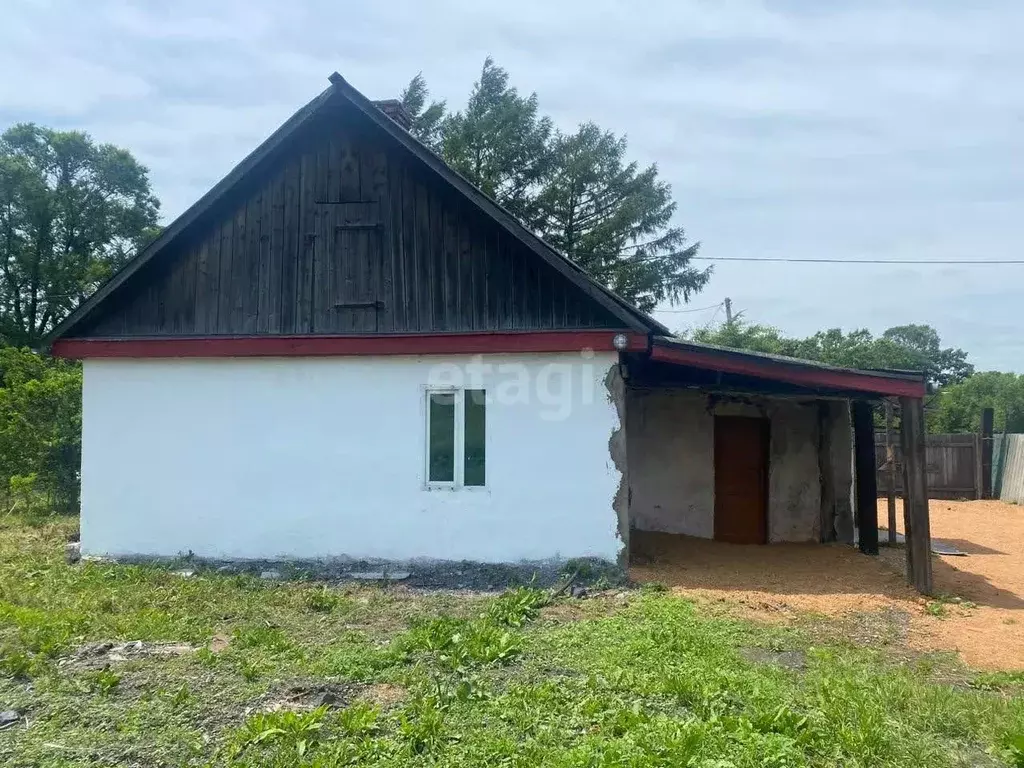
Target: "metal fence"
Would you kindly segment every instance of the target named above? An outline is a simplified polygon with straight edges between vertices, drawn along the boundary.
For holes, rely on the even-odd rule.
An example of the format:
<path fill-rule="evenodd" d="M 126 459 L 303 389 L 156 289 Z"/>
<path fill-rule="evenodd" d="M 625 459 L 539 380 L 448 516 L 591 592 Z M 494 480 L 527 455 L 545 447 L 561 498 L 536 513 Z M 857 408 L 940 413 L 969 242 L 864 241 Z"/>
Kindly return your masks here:
<path fill-rule="evenodd" d="M 1024 505 L 1024 434 L 995 434 L 993 444 L 993 495 L 1001 500 Z"/>

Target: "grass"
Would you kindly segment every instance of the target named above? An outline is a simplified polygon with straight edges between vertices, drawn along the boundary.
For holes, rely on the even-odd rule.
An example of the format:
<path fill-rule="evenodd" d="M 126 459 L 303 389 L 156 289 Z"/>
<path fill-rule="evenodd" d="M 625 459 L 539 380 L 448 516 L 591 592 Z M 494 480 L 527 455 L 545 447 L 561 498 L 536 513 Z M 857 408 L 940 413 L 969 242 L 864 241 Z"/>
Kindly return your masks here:
<path fill-rule="evenodd" d="M 27 719 L 0 733 L 0 764 L 7 766 L 318 766 L 678 766 L 940 766 L 1024 764 L 1024 706 L 1020 673 L 937 672 L 934 658 L 901 664 L 881 649 L 815 640 L 813 633 L 746 623 L 713 615 L 656 587 L 574 603 L 573 621 L 541 591 L 521 587 L 498 597 L 423 594 L 387 587 L 332 588 L 312 583 L 269 583 L 243 576 L 207 575 L 183 578 L 166 569 L 89 563 L 71 568 L 62 562 L 63 544 L 73 521 L 30 523 L 8 515 L 0 523 L 0 709 L 17 708 Z M 82 665 L 71 654 L 86 643 L 129 640 L 185 642 L 198 650 Z M 802 660 L 798 666 L 771 663 L 775 657 Z"/>

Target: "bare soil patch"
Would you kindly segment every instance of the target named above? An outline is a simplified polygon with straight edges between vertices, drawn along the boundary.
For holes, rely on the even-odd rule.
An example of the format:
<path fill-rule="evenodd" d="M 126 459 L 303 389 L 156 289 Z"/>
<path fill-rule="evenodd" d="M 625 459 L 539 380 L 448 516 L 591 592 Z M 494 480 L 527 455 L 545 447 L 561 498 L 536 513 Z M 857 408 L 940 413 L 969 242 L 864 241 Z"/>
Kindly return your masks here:
<path fill-rule="evenodd" d="M 359 697 L 368 701 L 384 709 L 389 708 L 404 701 L 408 696 L 408 691 L 403 687 L 398 685 L 385 683 L 367 685 L 366 688 L 361 692 Z"/>
<path fill-rule="evenodd" d="M 107 668 L 111 663 L 124 662 L 144 658 L 167 658 L 192 653 L 197 649 L 189 644 L 172 642 L 146 642 L 138 640 L 120 643 L 104 642 L 89 643 L 77 649 L 68 657 L 61 660 L 60 665 L 69 669 L 84 670 L 93 670 Z"/>
<path fill-rule="evenodd" d="M 993 501 L 930 502 L 932 537 L 953 541 L 968 557 L 934 556 L 935 599 L 919 595 L 904 582 L 905 550 L 884 548 L 879 558 L 866 557 L 849 546 L 810 544 L 744 546 L 671 535 L 634 532 L 631 578 L 640 582 L 660 582 L 679 594 L 704 601 L 727 605 L 730 610 L 762 620 L 788 623 L 804 619 L 808 613 L 842 618 L 853 640 L 875 644 L 904 643 L 912 649 L 927 651 L 957 651 L 969 666 L 987 669 L 1024 669 L 1024 508 Z M 885 500 L 879 500 L 879 519 L 883 526 L 886 515 Z M 887 617 L 884 622 L 869 617 Z"/>
<path fill-rule="evenodd" d="M 322 706 L 332 709 L 345 707 L 357 697 L 363 686 L 356 683 L 333 683 L 321 681 L 310 681 L 290 684 L 273 689 L 256 701 L 246 711 L 246 715 L 256 711 L 271 712 L 286 710 L 299 712 L 312 710 Z"/>

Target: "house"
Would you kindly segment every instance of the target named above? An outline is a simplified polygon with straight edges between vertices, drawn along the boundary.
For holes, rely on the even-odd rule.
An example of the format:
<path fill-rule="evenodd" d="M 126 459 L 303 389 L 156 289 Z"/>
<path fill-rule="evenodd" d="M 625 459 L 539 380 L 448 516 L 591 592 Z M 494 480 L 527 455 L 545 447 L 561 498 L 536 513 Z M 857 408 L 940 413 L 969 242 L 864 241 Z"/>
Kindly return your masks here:
<path fill-rule="evenodd" d="M 407 131 L 400 104 L 369 101 L 335 73 L 328 88 L 298 112 L 62 323 L 52 335 L 53 354 L 84 359 L 81 537 L 85 554 L 227 558 L 346 558 L 388 563 L 439 561 L 510 563 L 590 557 L 621 563 L 633 531 L 660 531 L 753 544 L 790 541 L 854 541 L 853 486 L 860 484 L 861 546 L 870 550 L 876 540 L 871 403 L 900 397 L 906 441 L 917 444 L 925 382 L 919 373 L 848 370 L 682 342 L 663 326 L 590 278 L 436 157 Z M 917 569 L 916 583 L 927 588 L 927 498 L 918 491 L 907 505 Z M 917 489 L 917 465 L 907 459 L 908 488 Z"/>

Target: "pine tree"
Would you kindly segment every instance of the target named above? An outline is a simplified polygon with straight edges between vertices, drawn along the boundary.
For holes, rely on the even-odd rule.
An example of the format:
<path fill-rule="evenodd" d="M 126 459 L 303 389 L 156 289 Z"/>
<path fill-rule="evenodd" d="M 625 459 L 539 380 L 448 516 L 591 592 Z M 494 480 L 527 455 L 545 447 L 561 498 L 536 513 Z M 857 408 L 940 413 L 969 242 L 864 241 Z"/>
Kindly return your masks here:
<path fill-rule="evenodd" d="M 446 106 L 445 101 L 433 101 L 427 106 L 429 92 L 422 73 L 418 73 L 400 95 L 400 100 L 412 117 L 411 132 L 424 143 L 434 149 L 438 148 L 440 144 L 440 126 L 445 116 Z"/>
<path fill-rule="evenodd" d="M 648 312 L 661 302 L 678 303 L 703 289 L 710 276 L 710 269 L 694 268 L 691 263 L 699 244 L 686 245 L 684 229 L 670 224 L 676 210 L 669 183 L 659 180 L 655 164 L 641 170 L 637 162 L 625 162 L 626 139 L 601 130 L 595 123 L 585 123 L 573 134 L 556 134 L 551 146 L 553 172 L 547 178 L 537 201 L 539 231 L 548 241 L 613 290 Z"/>
<path fill-rule="evenodd" d="M 509 74 L 488 56 L 464 110 L 446 115 L 444 102 L 427 103 L 429 92 L 422 74 L 415 76 L 401 97 L 414 118 L 412 132 L 442 155 L 446 162 L 519 218 L 522 222 L 595 277 L 641 309 L 649 311 L 659 303 L 687 301 L 707 284 L 712 269 L 697 269 L 691 264 L 699 244 L 687 244 L 683 228 L 671 224 L 676 210 L 669 184 L 659 179 L 655 164 L 645 168 L 626 160 L 627 139 L 603 131 L 593 123 L 584 123 L 571 135 L 555 131 L 551 119 L 541 114 L 537 95 L 522 96 L 509 82 Z"/>
<path fill-rule="evenodd" d="M 536 201 L 539 185 L 551 169 L 549 144 L 553 127 L 550 118 L 539 116 L 537 94 L 522 97 L 514 87 L 509 87 L 509 75 L 488 57 L 484 63 L 480 78 L 474 85 L 465 110 L 449 115 L 441 125 L 442 155 L 452 167 L 526 223 L 532 224 L 536 214 Z"/>

